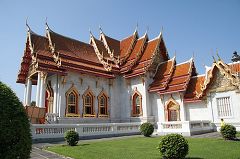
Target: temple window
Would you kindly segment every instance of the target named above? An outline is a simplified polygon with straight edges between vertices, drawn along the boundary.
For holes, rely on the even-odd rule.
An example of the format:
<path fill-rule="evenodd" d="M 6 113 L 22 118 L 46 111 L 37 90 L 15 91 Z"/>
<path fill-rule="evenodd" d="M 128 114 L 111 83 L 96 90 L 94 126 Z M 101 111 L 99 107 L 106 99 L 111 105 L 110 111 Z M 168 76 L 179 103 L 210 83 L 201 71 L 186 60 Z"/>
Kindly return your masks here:
<path fill-rule="evenodd" d="M 180 107 L 178 103 L 177 103 L 172 97 L 167 103 L 165 107 L 165 117 L 166 121 L 180 121 Z"/>
<path fill-rule="evenodd" d="M 80 115 L 78 113 L 78 94 L 77 90 L 73 87 L 72 86 L 66 94 L 66 101 L 67 105 L 66 110 L 66 116 L 69 117 L 79 117 Z"/>
<path fill-rule="evenodd" d="M 101 92 L 98 97 L 98 111 L 99 117 L 108 117 L 108 98 L 106 94 L 107 93 Z"/>
<path fill-rule="evenodd" d="M 88 90 L 84 93 L 83 98 L 83 107 L 84 117 L 95 117 L 94 112 L 94 98 L 93 93 L 89 90 Z"/>
<path fill-rule="evenodd" d="M 136 116 L 135 117 L 142 115 L 142 98 L 141 94 L 137 91 L 135 91 L 132 97 L 132 116 Z"/>
<path fill-rule="evenodd" d="M 224 117 L 222 118 L 227 117 L 231 117 L 232 115 L 232 113 L 230 101 L 230 97 L 222 97 L 220 98 L 216 98 L 217 107 L 218 113 L 218 117 Z"/>

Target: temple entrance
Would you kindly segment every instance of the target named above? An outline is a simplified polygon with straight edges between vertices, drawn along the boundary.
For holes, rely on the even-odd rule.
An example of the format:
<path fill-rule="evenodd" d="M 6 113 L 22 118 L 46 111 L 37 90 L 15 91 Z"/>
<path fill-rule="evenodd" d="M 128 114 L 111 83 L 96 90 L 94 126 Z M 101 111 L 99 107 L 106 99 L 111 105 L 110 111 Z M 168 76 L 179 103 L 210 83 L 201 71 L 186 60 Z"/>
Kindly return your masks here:
<path fill-rule="evenodd" d="M 167 103 L 165 107 L 165 113 L 166 121 L 180 121 L 180 107 L 178 103 L 173 99 L 171 98 Z"/>
<path fill-rule="evenodd" d="M 51 87 L 51 83 L 48 83 L 47 86 L 45 97 L 45 103 L 46 113 L 53 113 L 53 96 L 54 98 L 53 93 L 53 89 Z"/>

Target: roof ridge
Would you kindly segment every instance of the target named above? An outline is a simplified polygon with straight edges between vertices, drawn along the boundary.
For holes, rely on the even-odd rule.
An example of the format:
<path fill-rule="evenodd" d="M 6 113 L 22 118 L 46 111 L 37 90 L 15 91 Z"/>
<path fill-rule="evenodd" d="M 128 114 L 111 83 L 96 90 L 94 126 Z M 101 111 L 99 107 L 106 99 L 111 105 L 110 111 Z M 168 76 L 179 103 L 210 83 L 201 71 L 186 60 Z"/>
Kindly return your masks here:
<path fill-rule="evenodd" d="M 194 59 L 192 58 L 190 58 L 190 59 L 181 63 L 177 64 L 176 65 L 176 66 L 184 64 L 189 63 Z"/>
<path fill-rule="evenodd" d="M 160 31 L 160 34 L 154 38 L 148 41 L 149 42 L 156 40 L 161 38 L 162 34 Z"/>
<path fill-rule="evenodd" d="M 205 74 L 201 74 L 199 75 L 193 76 L 190 78 L 195 78 L 205 76 Z"/>
<path fill-rule="evenodd" d="M 240 64 L 240 61 L 235 62 L 227 63 L 227 65 Z"/>

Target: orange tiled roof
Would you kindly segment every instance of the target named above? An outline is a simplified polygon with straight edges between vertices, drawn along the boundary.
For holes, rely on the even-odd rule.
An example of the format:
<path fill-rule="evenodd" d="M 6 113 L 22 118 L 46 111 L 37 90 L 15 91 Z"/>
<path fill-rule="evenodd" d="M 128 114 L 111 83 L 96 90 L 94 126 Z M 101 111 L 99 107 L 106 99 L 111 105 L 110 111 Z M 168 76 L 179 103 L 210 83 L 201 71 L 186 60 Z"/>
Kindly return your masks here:
<path fill-rule="evenodd" d="M 147 69 L 151 63 L 152 61 L 153 55 L 156 53 L 159 42 L 160 39 L 154 39 L 154 40 L 147 42 L 146 47 L 141 57 L 137 63 L 135 67 L 132 68 L 131 72 L 125 75 L 125 79 L 126 78 L 134 77 L 140 75 L 145 74 L 145 73 L 147 70 Z"/>
<path fill-rule="evenodd" d="M 141 56 L 141 54 L 143 50 L 146 40 L 146 36 L 142 36 L 144 37 L 139 38 L 136 43 L 130 55 L 127 59 L 126 63 L 125 64 L 121 66 L 120 72 L 123 73 L 129 72 L 128 71 L 132 68 L 139 58 L 138 56 Z"/>
<path fill-rule="evenodd" d="M 199 100 L 199 97 L 196 95 L 200 95 L 198 94 L 202 93 L 202 87 L 204 83 L 205 79 L 205 75 L 200 75 L 202 76 L 197 76 L 191 77 L 190 81 L 187 88 L 186 92 L 184 96 L 184 101 L 187 102 Z"/>
<path fill-rule="evenodd" d="M 116 57 L 120 55 L 120 41 L 112 38 L 104 34 L 103 34 L 106 40 L 107 44 L 108 45 L 110 50 L 113 52 L 114 52 L 114 56 Z"/>
<path fill-rule="evenodd" d="M 127 71 L 130 75 L 137 76 L 135 75 L 147 73 L 146 72 L 145 68 L 152 66 L 153 57 L 158 46 L 160 50 L 166 50 L 164 42 L 159 44 L 159 38 L 147 42 L 148 38 L 146 34 L 142 38 L 138 38 L 137 30 L 130 36 L 120 41 L 112 38 L 102 33 L 103 37 L 98 40 L 92 36 L 90 41 L 94 41 L 94 44 L 88 44 L 56 33 L 47 26 L 47 32 L 46 37 L 38 35 L 29 30 L 28 37 L 24 55 L 21 63 L 21 67 L 18 76 L 17 82 L 24 83 L 29 73 L 30 65 L 34 65 L 36 70 L 45 71 L 51 73 L 57 73 L 62 75 L 66 75 L 68 71 L 76 71 L 81 73 L 85 73 L 108 78 L 114 78 L 116 74 L 125 74 L 127 78 Z M 163 61 L 169 59 L 163 56 Z"/>
<path fill-rule="evenodd" d="M 169 60 L 160 64 L 158 67 L 157 71 L 153 79 L 154 81 L 150 84 L 149 88 L 149 92 L 154 92 L 158 91 L 165 90 L 169 82 L 169 81 L 171 78 L 175 65 L 175 58 L 173 58 Z"/>
<path fill-rule="evenodd" d="M 129 78 L 144 74 L 149 71 L 155 72 L 160 58 L 161 61 L 167 61 L 169 58 L 167 54 L 164 42 L 162 37 L 161 35 L 163 34 L 161 34 L 156 38 L 147 42 L 143 53 L 141 57 L 137 62 L 135 66 L 136 67 L 133 67 L 129 73 L 125 74 L 125 78 Z"/>
<path fill-rule="evenodd" d="M 240 73 L 240 62 L 237 62 L 229 64 L 229 66 L 232 72 L 232 73 L 236 74 L 234 73 Z"/>
<path fill-rule="evenodd" d="M 156 76 L 160 76 L 158 78 L 156 77 L 150 87 L 149 91 L 152 92 L 157 92 L 160 94 L 172 93 L 182 91 L 186 91 L 187 87 L 188 84 L 192 75 L 196 75 L 194 64 L 192 59 L 182 64 L 175 65 L 175 66 L 171 76 L 170 73 L 172 72 L 168 69 L 169 70 L 167 71 L 161 71 L 157 72 Z M 158 67 L 160 67 L 159 70 L 162 66 L 163 67 L 162 70 L 167 70 L 167 69 L 164 69 L 170 64 L 166 64 Z M 155 87 L 154 83 L 157 83 L 161 86 L 153 88 Z M 163 75 L 167 73 L 168 77 Z M 170 79 L 169 80 L 169 76 L 170 74 Z"/>

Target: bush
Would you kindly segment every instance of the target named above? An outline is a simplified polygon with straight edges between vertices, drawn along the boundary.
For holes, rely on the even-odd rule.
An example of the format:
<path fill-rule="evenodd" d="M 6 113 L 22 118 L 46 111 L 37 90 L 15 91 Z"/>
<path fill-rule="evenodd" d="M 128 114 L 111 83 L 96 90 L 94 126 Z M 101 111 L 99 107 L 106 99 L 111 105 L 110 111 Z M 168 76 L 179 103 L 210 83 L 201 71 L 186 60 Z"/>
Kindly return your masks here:
<path fill-rule="evenodd" d="M 189 148 L 187 140 L 181 135 L 177 134 L 170 134 L 165 136 L 161 139 L 161 140 L 158 148 L 163 158 L 168 159 L 184 159 L 185 157 L 188 153 Z"/>
<path fill-rule="evenodd" d="M 0 83 L 0 127 L 1 125 L 0 132 L 0 153 L 1 159 L 10 159 L 16 158 L 21 159 L 25 159 L 30 157 L 32 142 L 30 130 L 30 125 L 29 121 L 22 104 L 19 100 L 18 98 L 12 90 L 7 86 L 1 82 Z"/>
<path fill-rule="evenodd" d="M 224 139 L 228 140 L 232 140 L 236 138 L 236 132 L 237 134 L 236 128 L 232 125 L 226 124 L 220 128 L 220 131 Z"/>
<path fill-rule="evenodd" d="M 79 138 L 79 134 L 76 132 L 72 130 L 68 130 L 70 131 L 65 132 L 64 137 L 68 144 L 68 145 L 73 146 L 75 146 L 78 142 Z"/>
<path fill-rule="evenodd" d="M 148 123 L 144 123 L 140 126 L 140 130 L 141 134 L 145 136 L 146 137 L 150 137 L 152 134 L 154 130 L 154 126 L 150 123 L 146 122 Z"/>

